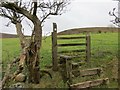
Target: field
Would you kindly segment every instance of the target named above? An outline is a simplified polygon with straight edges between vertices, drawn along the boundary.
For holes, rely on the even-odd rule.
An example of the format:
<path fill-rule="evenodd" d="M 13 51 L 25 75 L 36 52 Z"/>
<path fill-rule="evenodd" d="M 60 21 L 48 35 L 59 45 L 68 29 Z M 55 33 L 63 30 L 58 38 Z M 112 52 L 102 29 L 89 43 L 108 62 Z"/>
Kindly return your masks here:
<path fill-rule="evenodd" d="M 106 77 L 110 78 L 110 85 L 109 83 L 108 87 L 113 88 L 117 87 L 117 81 L 113 79 L 117 78 L 118 72 L 117 68 L 118 62 L 117 63 L 118 53 L 118 33 L 112 33 L 109 32 L 105 33 L 101 33 L 97 34 L 93 33 L 91 35 L 91 63 L 90 63 L 84 67 L 102 67 L 104 71 L 104 77 Z M 20 51 L 19 39 L 17 38 L 8 38 L 6 39 L 0 39 L 0 42 L 2 42 L 2 58 L 3 72 L 6 68 L 6 65 L 16 57 L 19 56 Z M 43 70 L 44 69 L 46 65 L 50 65 L 52 63 L 51 46 L 51 36 L 47 37 L 43 37 L 41 53 L 41 61 L 40 66 Z M 57 72 L 53 73 L 52 71 L 53 75 L 53 79 L 51 79 L 47 76 L 44 76 L 41 80 L 41 81 L 40 85 L 37 85 L 33 87 L 51 87 L 59 88 L 66 87 L 63 83 L 59 73 Z M 66 41 L 62 42 L 64 41 L 60 42 L 60 43 L 64 43 Z M 76 49 L 78 48 L 77 46 Z M 78 82 L 80 81 L 75 81 Z M 71 40 L 70 41 L 71 43 Z M 71 48 L 72 50 L 72 47 Z"/>

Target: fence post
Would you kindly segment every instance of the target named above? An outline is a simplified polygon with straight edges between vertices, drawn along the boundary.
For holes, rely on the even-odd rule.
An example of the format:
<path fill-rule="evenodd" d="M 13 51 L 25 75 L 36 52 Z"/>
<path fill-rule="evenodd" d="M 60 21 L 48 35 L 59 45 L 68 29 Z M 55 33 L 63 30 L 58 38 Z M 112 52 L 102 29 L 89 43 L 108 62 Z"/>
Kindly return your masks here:
<path fill-rule="evenodd" d="M 53 23 L 53 27 L 52 38 L 52 61 L 53 71 L 57 71 L 58 70 L 58 66 L 57 53 L 57 27 L 56 23 Z"/>
<path fill-rule="evenodd" d="M 89 62 L 91 57 L 91 44 L 90 33 L 87 33 L 86 38 L 86 62 Z"/>

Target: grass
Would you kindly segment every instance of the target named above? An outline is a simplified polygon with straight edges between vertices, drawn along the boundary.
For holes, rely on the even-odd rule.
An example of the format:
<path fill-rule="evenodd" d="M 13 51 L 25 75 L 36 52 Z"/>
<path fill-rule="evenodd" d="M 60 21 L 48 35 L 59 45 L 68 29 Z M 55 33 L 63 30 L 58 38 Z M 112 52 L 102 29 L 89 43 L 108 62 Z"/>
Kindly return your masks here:
<path fill-rule="evenodd" d="M 15 38 L 11 38 L 7 39 L 2 39 L 2 58 L 3 66 L 4 68 L 4 64 L 6 67 L 7 64 L 17 56 L 18 56 L 20 52 L 20 48 L 19 39 Z M 4 70 L 5 69 L 3 69 L 3 70 Z"/>
<path fill-rule="evenodd" d="M 112 76 L 113 73 L 111 70 L 115 68 L 116 68 L 118 67 L 114 65 L 118 64 L 114 62 L 117 62 L 118 46 L 118 33 L 100 33 L 98 34 L 91 34 L 91 64 L 85 65 L 84 68 L 87 67 L 103 67 L 103 68 L 105 75 L 103 76 L 107 77 L 112 78 L 113 74 Z M 21 50 L 20 51 L 19 39 L 17 38 L 12 38 L 8 39 L 1 39 L 0 42 L 2 42 L 2 54 L 3 70 L 5 69 L 7 64 L 12 60 L 13 60 L 14 57 L 18 56 Z M 44 66 L 49 65 L 52 63 L 51 47 L 52 47 L 51 41 L 51 37 L 50 36 L 45 39 L 43 37 L 41 52 L 41 62 L 40 67 L 44 69 Z M 62 81 L 62 79 L 59 73 L 57 72 L 53 74 L 53 79 L 51 79 L 47 76 L 43 77 L 41 81 L 40 85 L 34 86 L 35 87 L 53 87 L 65 87 Z M 113 81 L 109 81 L 111 82 L 109 86 L 107 86 L 112 88 L 117 87 L 117 82 Z M 71 40 L 69 41 L 60 41 L 57 43 L 64 43 L 69 42 L 67 43 L 71 43 L 75 42 Z M 79 49 L 79 47 L 73 48 L 74 47 L 71 47 L 67 48 L 63 48 L 63 50 L 70 49 Z M 112 70 L 115 71 L 115 76 L 117 73 L 117 69 L 116 70 Z M 80 42 L 79 40 L 74 41 L 76 42 Z M 85 42 L 83 41 L 85 40 L 81 41 L 81 42 Z M 115 61 L 112 63 L 110 62 Z M 61 50 L 61 48 L 58 49 Z M 113 65 L 113 67 L 110 66 Z M 78 79 L 77 82 L 79 82 Z M 80 47 L 83 48 L 85 47 Z M 53 73 L 52 70 L 51 72 Z M 73 34 L 72 36 L 74 36 Z M 75 36 L 77 36 L 76 34 Z"/>

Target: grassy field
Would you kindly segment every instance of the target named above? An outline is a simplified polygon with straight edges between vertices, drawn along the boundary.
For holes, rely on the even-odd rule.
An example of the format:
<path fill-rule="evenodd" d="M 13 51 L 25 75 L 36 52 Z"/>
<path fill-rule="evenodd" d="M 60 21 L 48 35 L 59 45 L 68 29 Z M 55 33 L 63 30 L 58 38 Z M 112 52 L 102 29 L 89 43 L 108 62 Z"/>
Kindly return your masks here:
<path fill-rule="evenodd" d="M 108 87 L 113 87 L 111 88 L 117 87 L 117 82 L 111 79 L 117 77 L 118 69 L 117 71 L 117 66 L 118 48 L 118 33 L 100 33 L 98 34 L 91 34 L 91 62 L 89 65 L 85 65 L 88 67 L 102 67 L 104 71 L 104 77 L 109 77 L 110 79 L 110 85 L 109 83 Z M 8 39 L 1 39 L 0 42 L 2 42 L 2 54 L 3 70 L 4 70 L 7 64 L 14 59 L 14 57 L 18 56 L 21 50 L 20 51 L 19 39 L 17 38 L 10 38 Z M 41 63 L 40 65 L 43 70 L 44 68 L 44 66 L 49 65 L 52 63 L 51 47 L 51 38 L 50 36 L 45 39 L 43 38 L 42 44 L 41 55 Z M 53 87 L 53 86 L 57 88 L 58 87 L 65 87 L 62 81 L 59 73 L 57 72 L 53 74 L 53 79 L 51 79 L 47 76 L 46 75 L 43 79 L 42 77 L 41 84 L 39 85 L 33 87 Z M 58 43 L 65 43 L 65 41 L 61 41 Z M 70 40 L 69 43 L 72 43 L 72 40 Z M 74 48 L 71 47 L 68 49 L 72 49 Z M 80 47 L 76 47 L 75 49 L 77 49 Z M 77 41 L 75 42 L 80 42 L 78 41 Z M 63 49 L 66 50 L 66 48 Z M 75 36 L 77 36 L 76 34 Z"/>

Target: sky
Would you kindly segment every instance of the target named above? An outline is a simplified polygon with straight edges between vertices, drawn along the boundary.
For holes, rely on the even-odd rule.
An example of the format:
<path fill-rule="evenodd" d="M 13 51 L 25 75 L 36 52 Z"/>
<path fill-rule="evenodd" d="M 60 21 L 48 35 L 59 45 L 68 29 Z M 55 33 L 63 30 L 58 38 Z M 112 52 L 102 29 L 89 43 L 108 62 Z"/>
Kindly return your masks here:
<path fill-rule="evenodd" d="M 50 35 L 52 31 L 52 24 L 53 22 L 57 23 L 58 27 L 58 32 L 74 28 L 78 28 L 95 27 L 105 27 L 110 26 L 113 24 L 109 21 L 115 19 L 112 17 L 108 15 L 109 11 L 113 11 L 112 10 L 115 6 L 116 8 L 118 7 L 118 3 L 117 1 L 109 0 L 72 0 L 71 4 L 67 7 L 67 11 L 66 12 L 59 16 L 52 16 L 48 19 L 46 21 L 44 24 L 43 29 L 43 36 L 46 35 Z M 16 34 L 15 27 L 12 23 L 9 27 L 7 27 L 5 26 L 9 20 L 4 18 L 1 18 L 0 16 L 0 32 L 7 33 Z M 25 23 L 27 22 L 23 22 L 24 28 L 23 26 L 24 30 L 24 34 L 26 35 L 30 35 L 32 30 L 31 29 L 28 24 Z"/>

